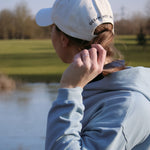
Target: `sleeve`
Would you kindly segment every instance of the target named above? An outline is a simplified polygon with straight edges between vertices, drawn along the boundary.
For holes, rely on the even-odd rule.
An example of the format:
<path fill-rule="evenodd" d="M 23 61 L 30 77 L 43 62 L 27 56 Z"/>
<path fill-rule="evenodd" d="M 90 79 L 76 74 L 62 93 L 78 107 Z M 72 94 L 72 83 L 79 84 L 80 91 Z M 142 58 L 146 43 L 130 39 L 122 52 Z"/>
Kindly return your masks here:
<path fill-rule="evenodd" d="M 126 140 L 123 134 L 123 128 L 119 123 L 119 118 L 122 118 L 117 114 L 116 116 L 116 111 L 111 112 L 113 111 L 111 109 L 117 110 L 120 106 L 116 104 L 110 107 L 106 107 L 108 108 L 102 112 L 101 111 L 97 111 L 93 117 L 94 118 L 87 118 L 90 120 L 86 126 L 82 127 L 81 120 L 83 119 L 84 111 L 84 107 L 82 99 L 82 89 L 80 88 L 75 88 L 73 89 L 59 89 L 58 96 L 51 109 L 48 116 L 46 143 L 45 149 L 48 150 L 107 150 L 124 150 L 125 146 Z M 85 115 L 88 116 L 88 114 Z"/>
<path fill-rule="evenodd" d="M 49 113 L 48 118 L 47 125 L 46 142 L 45 149 L 48 150 L 66 150 L 64 149 L 73 150 L 80 150 L 81 148 L 81 141 L 80 134 L 82 127 L 81 121 L 83 117 L 84 111 L 84 106 L 82 102 L 82 89 L 78 87 L 77 88 L 67 89 L 59 89 L 58 94 L 56 101 L 54 101 L 53 105 Z"/>

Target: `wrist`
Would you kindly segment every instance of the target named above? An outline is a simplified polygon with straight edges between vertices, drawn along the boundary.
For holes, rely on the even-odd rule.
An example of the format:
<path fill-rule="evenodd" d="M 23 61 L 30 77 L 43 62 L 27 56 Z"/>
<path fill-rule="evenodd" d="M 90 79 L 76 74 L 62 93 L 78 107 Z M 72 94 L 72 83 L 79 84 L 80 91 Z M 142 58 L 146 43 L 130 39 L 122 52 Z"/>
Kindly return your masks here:
<path fill-rule="evenodd" d="M 80 85 L 74 85 L 70 84 L 60 83 L 60 88 L 79 88 L 77 87 L 82 88 L 84 87 Z"/>

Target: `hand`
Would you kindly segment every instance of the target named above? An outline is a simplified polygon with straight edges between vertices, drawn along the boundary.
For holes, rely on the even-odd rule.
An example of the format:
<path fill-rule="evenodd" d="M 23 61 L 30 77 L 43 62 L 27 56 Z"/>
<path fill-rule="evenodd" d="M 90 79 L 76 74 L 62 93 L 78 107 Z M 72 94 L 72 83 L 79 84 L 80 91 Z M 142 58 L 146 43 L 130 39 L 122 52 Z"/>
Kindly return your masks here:
<path fill-rule="evenodd" d="M 87 50 L 86 49 L 75 55 L 73 62 L 70 65 L 63 74 L 60 83 L 60 87 L 63 88 L 71 88 L 80 87 L 82 88 L 89 82 L 102 72 L 106 57 L 106 52 L 104 48 L 101 45 L 97 44 L 93 44 L 91 49 Z"/>

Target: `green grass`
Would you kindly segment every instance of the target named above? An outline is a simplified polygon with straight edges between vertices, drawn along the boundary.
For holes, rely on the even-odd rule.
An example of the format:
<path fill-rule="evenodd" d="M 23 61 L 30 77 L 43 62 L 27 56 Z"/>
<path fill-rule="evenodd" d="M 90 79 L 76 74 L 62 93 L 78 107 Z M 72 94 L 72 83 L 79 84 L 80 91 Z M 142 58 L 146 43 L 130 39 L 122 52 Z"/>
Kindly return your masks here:
<path fill-rule="evenodd" d="M 68 65 L 65 64 L 60 61 L 55 52 L 53 48 L 50 40 L 1 40 L 0 43 L 0 72 L 8 75 L 16 79 L 31 82 L 58 82 L 60 79 L 62 73 Z M 115 41 L 117 49 L 118 49 L 124 54 L 125 58 L 126 61 L 128 65 L 137 66 L 141 66 L 150 67 L 150 43 L 149 41 L 145 47 L 144 47 L 137 45 L 136 36 L 118 36 Z"/>
<path fill-rule="evenodd" d="M 124 56 L 124 57 L 126 61 L 127 65 L 132 66 L 141 66 L 150 67 L 150 39 L 148 36 L 147 39 L 147 44 L 145 46 L 141 46 L 137 44 L 136 36 L 118 36 L 117 38 L 116 36 L 115 44 L 118 50 L 120 50 Z"/>
<path fill-rule="evenodd" d="M 55 53 L 50 40 L 6 40 L 4 41 L 0 41 L 1 48 L 0 49 L 0 72 L 7 74 L 12 77 L 16 79 L 20 79 L 26 81 L 33 81 L 46 82 L 59 81 L 61 75 L 67 66 L 67 65 L 61 62 Z"/>

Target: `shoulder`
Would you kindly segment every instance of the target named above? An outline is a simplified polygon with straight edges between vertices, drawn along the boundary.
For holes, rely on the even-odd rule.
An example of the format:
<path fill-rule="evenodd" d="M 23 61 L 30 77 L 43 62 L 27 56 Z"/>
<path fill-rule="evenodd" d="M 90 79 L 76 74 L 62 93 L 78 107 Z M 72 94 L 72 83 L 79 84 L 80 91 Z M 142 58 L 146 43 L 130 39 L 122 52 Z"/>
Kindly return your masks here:
<path fill-rule="evenodd" d="M 96 146 L 96 144 L 104 149 L 124 149 L 124 148 L 126 144 L 126 137 L 124 133 L 123 135 L 124 130 L 123 125 L 126 121 L 127 114 L 128 114 L 134 102 L 132 100 L 133 93 L 132 92 L 124 91 L 117 92 L 113 91 L 114 92 L 109 91 L 109 92 L 102 94 L 97 94 L 97 99 L 97 103 L 89 106 L 92 106 L 86 109 L 85 110 L 85 115 L 84 119 L 82 132 L 81 135 L 86 138 L 94 139 L 94 143 Z M 95 99 L 92 100 L 96 100 L 96 96 Z"/>
<path fill-rule="evenodd" d="M 134 105 L 133 92 L 123 90 L 121 91 L 110 91 L 103 93 L 96 94 L 94 97 L 89 98 L 84 101 L 85 107 L 85 115 L 83 119 L 83 122 L 87 122 L 85 123 L 92 128 L 98 128 L 104 124 L 104 126 L 108 126 L 110 127 L 112 126 L 121 127 L 122 124 L 126 118 L 127 114 L 132 110 L 129 109 L 133 109 L 130 107 Z"/>
<path fill-rule="evenodd" d="M 99 102 L 92 107 L 96 109 L 92 109 L 93 112 L 89 118 L 88 122 L 87 123 L 84 127 L 83 129 L 83 133 L 89 134 L 88 136 L 90 137 L 104 139 L 107 137 L 107 145 L 109 145 L 112 149 L 112 147 L 117 149 L 118 148 L 126 145 L 129 149 L 140 142 L 141 141 L 149 134 L 150 130 L 150 126 L 149 116 L 144 116 L 145 113 L 148 113 L 148 109 L 147 107 L 145 111 L 146 104 L 147 106 L 147 101 L 145 97 L 142 94 L 135 91 L 127 91 L 123 90 L 118 92 L 112 91 L 114 92 L 108 92 L 106 98 L 103 94 L 103 98 L 99 95 L 98 97 L 103 99 L 99 99 Z M 143 125 L 141 122 L 144 122 L 144 127 Z M 90 109 L 87 111 L 90 112 Z M 150 110 L 149 113 L 150 115 Z"/>
<path fill-rule="evenodd" d="M 120 125 L 124 124 L 129 121 L 130 123 L 130 121 L 133 123 L 138 121 L 136 120 L 144 119 L 142 118 L 147 116 L 146 115 L 145 113 L 150 113 L 149 106 L 150 108 L 150 104 L 146 97 L 142 94 L 136 91 L 120 90 L 122 91 L 110 91 L 103 94 L 101 93 L 94 97 L 96 98 L 94 100 L 93 98 L 94 104 L 89 106 L 91 107 L 86 109 L 88 109 L 88 111 L 93 111 L 91 115 L 92 116 L 91 118 L 102 121 L 107 120 L 109 120 L 110 125 L 112 122 L 117 124 Z"/>

